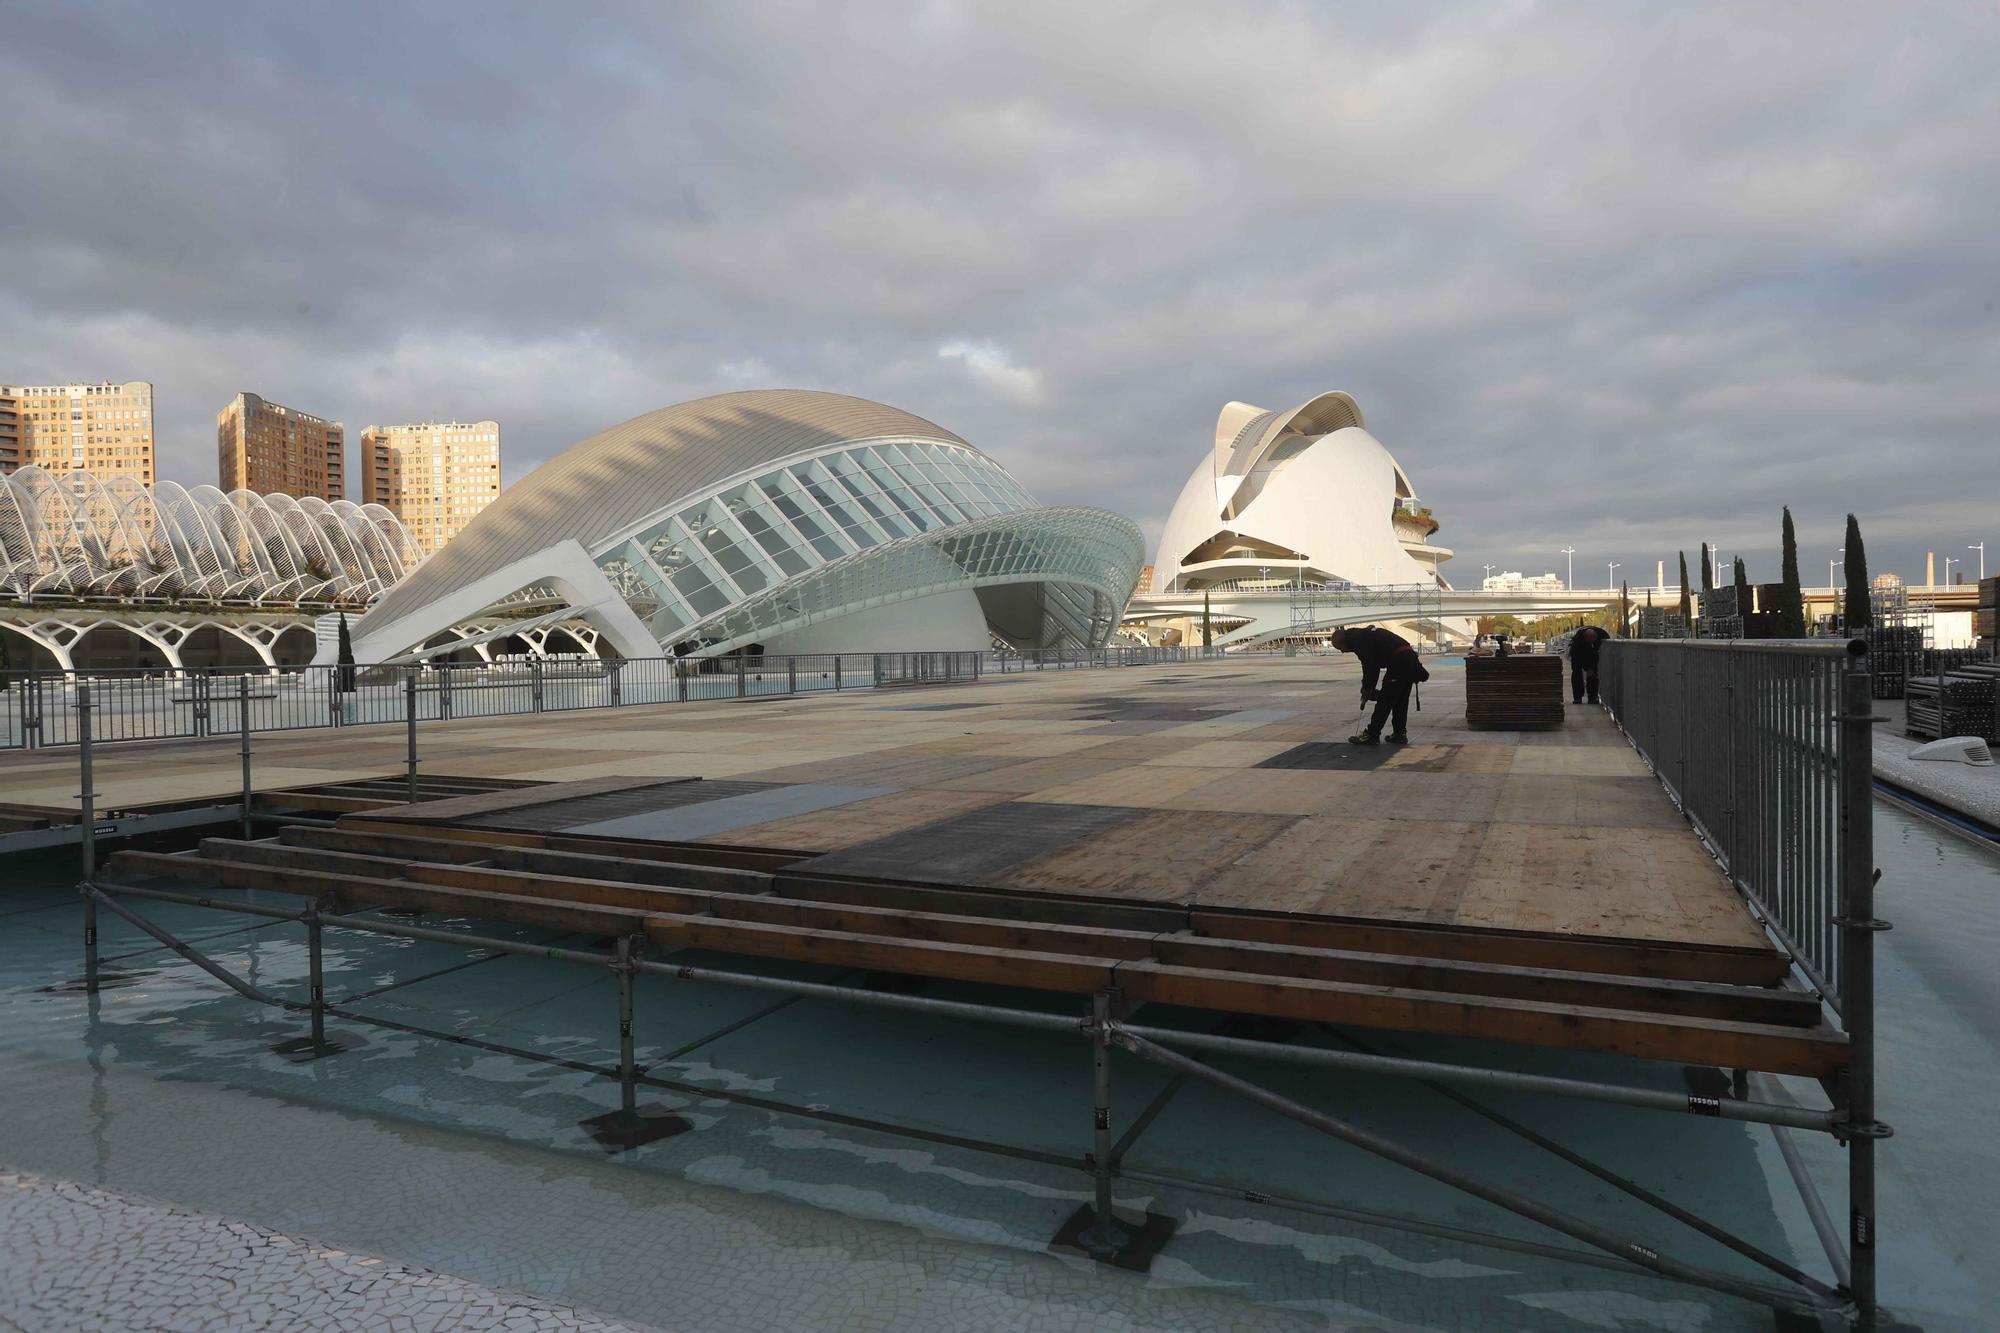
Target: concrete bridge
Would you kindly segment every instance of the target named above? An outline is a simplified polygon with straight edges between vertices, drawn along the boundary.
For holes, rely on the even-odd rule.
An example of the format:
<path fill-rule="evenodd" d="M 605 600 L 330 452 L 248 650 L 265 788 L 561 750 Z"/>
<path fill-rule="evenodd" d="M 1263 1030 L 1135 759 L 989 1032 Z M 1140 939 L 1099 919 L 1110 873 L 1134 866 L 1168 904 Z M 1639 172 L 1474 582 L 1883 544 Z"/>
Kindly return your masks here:
<path fill-rule="evenodd" d="M 1130 627 L 1186 617 L 1198 626 L 1207 596 L 1210 621 L 1246 622 L 1214 637 L 1216 646 L 1250 647 L 1295 634 L 1321 633 L 1346 625 L 1401 621 L 1466 619 L 1509 614 L 1525 620 L 1544 615 L 1595 611 L 1618 602 L 1619 589 L 1515 590 L 1456 590 L 1429 585 L 1296 587 L 1257 585 L 1226 585 L 1206 590 L 1137 594 L 1129 602 L 1121 622 Z"/>

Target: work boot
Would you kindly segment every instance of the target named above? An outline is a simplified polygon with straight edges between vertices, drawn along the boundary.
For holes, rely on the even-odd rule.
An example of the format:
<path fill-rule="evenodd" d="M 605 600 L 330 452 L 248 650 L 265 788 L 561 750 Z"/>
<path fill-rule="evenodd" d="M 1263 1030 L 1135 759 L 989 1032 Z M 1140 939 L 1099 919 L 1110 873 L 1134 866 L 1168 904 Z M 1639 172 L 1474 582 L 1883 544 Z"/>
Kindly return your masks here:
<path fill-rule="evenodd" d="M 1398 731 L 1391 734 L 1386 738 L 1389 744 L 1409 744 L 1409 739 L 1406 733 Z"/>
<path fill-rule="evenodd" d="M 1371 746 L 1379 743 L 1377 735 L 1365 730 L 1347 738 L 1350 744 Z"/>

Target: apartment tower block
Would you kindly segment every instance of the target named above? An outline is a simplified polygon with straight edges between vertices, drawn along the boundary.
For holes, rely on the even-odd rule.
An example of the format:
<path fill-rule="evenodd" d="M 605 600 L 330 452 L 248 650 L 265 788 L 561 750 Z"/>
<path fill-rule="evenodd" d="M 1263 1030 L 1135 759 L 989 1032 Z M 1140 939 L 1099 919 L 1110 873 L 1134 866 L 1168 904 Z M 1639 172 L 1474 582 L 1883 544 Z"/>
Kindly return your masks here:
<path fill-rule="evenodd" d="M 241 392 L 217 416 L 219 488 L 226 493 L 239 489 L 261 494 L 283 493 L 298 499 L 311 494 L 330 501 L 345 498 L 344 427 L 339 421 L 331 421 L 265 400 L 253 393 Z"/>
<path fill-rule="evenodd" d="M 87 469 L 101 479 L 128 475 L 148 485 L 154 481 L 153 387 L 148 381 L 17 386 L 0 384 L 0 472 L 11 472 L 23 466 L 38 465 L 53 473 Z"/>
<path fill-rule="evenodd" d="M 451 422 L 365 427 L 362 438 L 362 503 L 380 503 L 397 516 L 425 554 L 434 553 L 500 494 L 500 428 L 494 420 L 469 423 Z"/>

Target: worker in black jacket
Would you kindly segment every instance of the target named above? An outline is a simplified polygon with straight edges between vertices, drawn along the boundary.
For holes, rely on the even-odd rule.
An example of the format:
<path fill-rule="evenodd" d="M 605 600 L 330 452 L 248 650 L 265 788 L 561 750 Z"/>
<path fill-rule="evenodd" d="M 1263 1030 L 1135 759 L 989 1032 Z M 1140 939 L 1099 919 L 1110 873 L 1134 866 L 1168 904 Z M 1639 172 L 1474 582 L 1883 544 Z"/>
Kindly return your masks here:
<path fill-rule="evenodd" d="M 1385 722 L 1393 718 L 1394 729 L 1387 740 L 1398 745 L 1408 742 L 1406 729 L 1409 700 L 1414 685 L 1430 677 L 1409 642 L 1391 631 L 1372 626 L 1337 630 L 1329 637 L 1333 648 L 1356 655 L 1364 670 L 1361 696 L 1363 704 L 1373 701 L 1376 706 L 1367 728 L 1348 739 L 1355 744 L 1377 745 Z M 1382 686 L 1377 690 L 1378 675 Z"/>
<path fill-rule="evenodd" d="M 1573 704 L 1582 704 L 1588 696 L 1588 703 L 1599 703 L 1599 658 L 1601 645 L 1612 637 L 1607 630 L 1596 626 L 1584 626 L 1571 637 L 1568 651 Z"/>

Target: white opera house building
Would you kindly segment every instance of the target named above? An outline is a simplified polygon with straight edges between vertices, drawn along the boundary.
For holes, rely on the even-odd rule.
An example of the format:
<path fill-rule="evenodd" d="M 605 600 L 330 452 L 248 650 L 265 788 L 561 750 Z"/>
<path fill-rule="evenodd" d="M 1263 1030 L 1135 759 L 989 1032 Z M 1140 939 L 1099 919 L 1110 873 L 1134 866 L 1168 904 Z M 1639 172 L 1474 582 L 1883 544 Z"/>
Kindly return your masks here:
<path fill-rule="evenodd" d="M 1267 640 L 1282 630 L 1268 606 L 1279 593 L 1307 597 L 1325 589 L 1421 586 L 1448 590 L 1440 568 L 1453 552 L 1431 541 L 1439 526 L 1394 457 L 1367 429 L 1362 411 L 1349 393 L 1329 391 L 1294 409 L 1275 411 L 1232 401 L 1219 414 L 1213 440 L 1185 484 L 1165 523 L 1149 594 L 1174 594 L 1179 607 L 1198 606 L 1188 595 L 1208 594 L 1221 643 Z M 1196 643 L 1198 627 L 1184 614 L 1172 622 Z"/>
<path fill-rule="evenodd" d="M 599 652 L 641 657 L 1011 648 L 1045 653 L 1101 647 L 1115 631 L 1144 557 L 1143 535 L 1128 519 L 1095 508 L 1040 505 L 991 457 L 951 432 L 902 410 L 838 393 L 762 389 L 717 395 L 647 413 L 576 444 L 507 489 L 438 552 L 377 600 L 352 630 L 359 662 L 390 662 L 452 651 L 468 642 L 464 629 L 517 606 L 549 607 L 545 615 L 581 619 L 594 628 Z"/>

